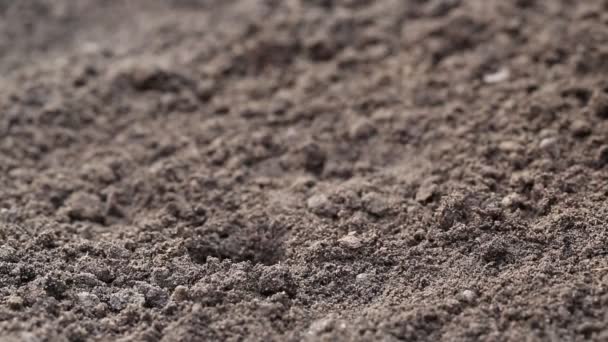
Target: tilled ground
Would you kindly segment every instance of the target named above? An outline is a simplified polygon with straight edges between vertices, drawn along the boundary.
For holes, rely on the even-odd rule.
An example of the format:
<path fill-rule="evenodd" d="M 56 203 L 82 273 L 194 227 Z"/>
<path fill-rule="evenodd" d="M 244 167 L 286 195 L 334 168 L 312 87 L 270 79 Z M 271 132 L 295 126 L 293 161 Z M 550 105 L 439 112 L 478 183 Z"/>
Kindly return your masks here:
<path fill-rule="evenodd" d="M 181 341 L 210 340 L 285 341 L 413 341 L 511 341 L 608 339 L 608 27 L 608 1 L 472 0 L 177 0 L 173 1 L 23 0 L 0 2 L 0 341 Z"/>

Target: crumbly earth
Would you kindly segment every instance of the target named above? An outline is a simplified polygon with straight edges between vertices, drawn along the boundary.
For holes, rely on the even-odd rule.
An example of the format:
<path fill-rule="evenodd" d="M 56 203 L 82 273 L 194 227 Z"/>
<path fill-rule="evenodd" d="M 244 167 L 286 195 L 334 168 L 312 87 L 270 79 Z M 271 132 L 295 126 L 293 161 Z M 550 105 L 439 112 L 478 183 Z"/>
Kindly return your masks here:
<path fill-rule="evenodd" d="M 0 341 L 439 341 L 533 341 L 608 340 L 608 0 L 556 0 L 155 0 L 21 0 L 0 2 Z"/>

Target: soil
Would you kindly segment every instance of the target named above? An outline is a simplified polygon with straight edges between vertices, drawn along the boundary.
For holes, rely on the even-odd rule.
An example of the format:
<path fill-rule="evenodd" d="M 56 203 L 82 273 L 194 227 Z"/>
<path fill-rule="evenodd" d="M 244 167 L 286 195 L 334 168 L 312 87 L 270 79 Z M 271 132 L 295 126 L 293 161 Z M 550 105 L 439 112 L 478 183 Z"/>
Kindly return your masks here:
<path fill-rule="evenodd" d="M 0 341 L 441 341 L 539 341 L 608 340 L 608 14 L 608 1 L 534 0 L 218 0 L 130 1 L 108 0 L 24 0 L 0 2 Z"/>

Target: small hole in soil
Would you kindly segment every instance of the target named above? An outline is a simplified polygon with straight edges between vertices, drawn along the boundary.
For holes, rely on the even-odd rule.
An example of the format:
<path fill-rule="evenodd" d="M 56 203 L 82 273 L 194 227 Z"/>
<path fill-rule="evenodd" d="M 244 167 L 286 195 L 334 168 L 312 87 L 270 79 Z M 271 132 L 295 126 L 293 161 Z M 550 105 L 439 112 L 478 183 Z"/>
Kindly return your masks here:
<path fill-rule="evenodd" d="M 206 263 L 208 257 L 213 257 L 221 259 L 229 259 L 236 262 L 247 261 L 254 263 L 260 263 L 266 265 L 273 265 L 281 261 L 284 255 L 283 240 L 284 231 L 276 228 L 265 225 L 239 226 L 235 225 L 230 227 L 221 229 L 221 234 L 212 228 L 208 228 L 201 232 L 198 237 L 190 239 L 186 242 L 186 247 L 191 258 L 196 262 L 201 264 Z"/>
<path fill-rule="evenodd" d="M 562 93 L 562 97 L 572 97 L 576 99 L 579 103 L 582 106 L 586 106 L 591 98 L 592 93 L 589 89 L 579 88 L 572 88 L 574 89 L 569 89 L 565 91 Z"/>

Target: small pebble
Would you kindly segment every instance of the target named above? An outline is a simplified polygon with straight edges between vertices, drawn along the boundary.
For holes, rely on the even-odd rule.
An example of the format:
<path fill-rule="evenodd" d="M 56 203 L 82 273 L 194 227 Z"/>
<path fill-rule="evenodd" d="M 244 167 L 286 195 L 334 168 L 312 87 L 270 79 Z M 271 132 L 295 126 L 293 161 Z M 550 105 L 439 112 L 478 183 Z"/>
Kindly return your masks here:
<path fill-rule="evenodd" d="M 495 179 L 499 179 L 504 177 L 504 172 L 495 167 L 486 165 L 484 165 L 480 167 L 480 172 L 482 176 Z"/>
<path fill-rule="evenodd" d="M 86 307 L 90 307 L 92 308 L 96 306 L 100 302 L 99 298 L 95 295 L 88 292 L 78 292 L 77 296 L 79 300 L 80 304 Z"/>
<path fill-rule="evenodd" d="M 597 154 L 597 160 L 601 167 L 607 164 L 608 164 L 608 145 L 604 145 L 600 147 Z"/>
<path fill-rule="evenodd" d="M 108 305 L 104 303 L 100 303 L 96 305 L 93 310 L 96 316 L 100 318 L 104 316 L 105 316 L 106 312 L 108 309 Z"/>
<path fill-rule="evenodd" d="M 350 249 L 356 249 L 361 248 L 362 244 L 361 240 L 357 237 L 355 236 L 354 232 L 352 232 L 338 240 L 339 243 L 344 247 L 346 247 Z"/>
<path fill-rule="evenodd" d="M 310 176 L 299 176 L 301 177 L 296 177 L 294 181 L 291 186 L 291 189 L 298 192 L 300 191 L 304 191 L 313 187 L 316 183 L 314 178 Z"/>
<path fill-rule="evenodd" d="M 103 204 L 98 196 L 84 192 L 78 192 L 71 195 L 66 202 L 63 209 L 69 217 L 75 220 L 83 220 L 98 221 L 102 219 L 104 215 L 104 208 Z"/>
<path fill-rule="evenodd" d="M 510 72 L 507 68 L 503 68 L 495 72 L 484 75 L 483 79 L 485 83 L 490 84 L 499 83 L 508 80 L 510 76 Z"/>
<path fill-rule="evenodd" d="M 101 281 L 97 279 L 97 278 L 94 274 L 86 272 L 82 272 L 77 274 L 74 276 L 74 281 L 83 285 L 92 286 L 97 286 L 101 284 Z"/>
<path fill-rule="evenodd" d="M 540 148 L 545 149 L 550 147 L 554 145 L 557 141 L 557 139 L 555 138 L 545 138 L 540 142 L 539 146 Z"/>
<path fill-rule="evenodd" d="M 552 129 L 545 128 L 545 129 L 540 130 L 539 134 L 538 135 L 541 139 L 554 137 L 559 133 Z"/>
<path fill-rule="evenodd" d="M 356 281 L 361 282 L 368 280 L 370 277 L 371 276 L 367 273 L 361 273 L 356 275 Z"/>
<path fill-rule="evenodd" d="M 363 196 L 362 200 L 365 208 L 371 214 L 379 216 L 387 212 L 389 208 L 388 202 L 377 193 L 368 193 Z"/>
<path fill-rule="evenodd" d="M 572 131 L 572 133 L 575 137 L 580 138 L 588 136 L 591 132 L 592 131 L 591 127 L 586 121 L 580 120 L 576 120 L 571 123 L 570 127 Z"/>
<path fill-rule="evenodd" d="M 476 298 L 477 297 L 475 292 L 471 290 L 467 289 L 462 292 L 461 295 L 462 300 L 470 303 L 473 302 Z"/>
<path fill-rule="evenodd" d="M 208 101 L 213 95 L 215 91 L 216 85 L 214 81 L 209 79 L 205 79 L 200 82 L 196 87 L 196 94 L 199 99 L 203 101 Z"/>
<path fill-rule="evenodd" d="M 361 140 L 366 139 L 370 137 L 376 133 L 376 129 L 369 119 L 364 118 L 356 121 L 350 128 L 349 134 L 352 139 L 357 139 Z"/>
<path fill-rule="evenodd" d="M 345 320 L 339 318 L 337 314 L 332 313 L 323 318 L 317 320 L 312 323 L 309 328 L 307 332 L 308 335 L 317 337 L 327 332 L 332 331 L 344 331 L 348 328 L 347 324 Z M 320 339 L 322 340 L 328 340 L 326 339 Z M 315 341 L 319 339 L 314 339 Z"/>
<path fill-rule="evenodd" d="M 24 301 L 22 297 L 12 295 L 7 298 L 7 303 L 8 307 L 14 310 L 18 310 L 22 308 L 24 303 Z"/>
<path fill-rule="evenodd" d="M 307 200 L 307 207 L 314 213 L 318 215 L 325 216 L 333 216 L 337 214 L 338 210 L 336 206 L 330 201 L 326 195 L 322 194 L 314 195 Z"/>
<path fill-rule="evenodd" d="M 413 237 L 416 241 L 420 241 L 424 240 L 426 236 L 426 232 L 424 230 L 420 229 L 419 229 L 414 233 Z"/>
<path fill-rule="evenodd" d="M 12 247 L 8 245 L 4 245 L 0 246 L 0 261 L 14 261 L 16 258 L 16 250 Z"/>
<path fill-rule="evenodd" d="M 80 52 L 86 55 L 94 55 L 99 53 L 103 51 L 103 49 L 101 45 L 96 42 L 92 41 L 86 41 L 80 45 Z"/>
<path fill-rule="evenodd" d="M 327 331 L 331 330 L 332 326 L 333 324 L 334 326 L 334 319 L 331 315 L 325 318 L 319 319 L 313 322 L 308 329 L 307 334 L 310 335 L 314 336 L 318 336 Z"/>
<path fill-rule="evenodd" d="M 520 195 L 516 193 L 511 193 L 503 198 L 501 202 L 501 203 L 504 207 L 511 208 L 521 205 L 523 201 Z"/>
<path fill-rule="evenodd" d="M 381 108 L 373 113 L 372 115 L 372 119 L 377 122 L 382 122 L 389 121 L 395 118 L 396 117 L 396 113 L 392 110 L 384 108 Z"/>
<path fill-rule="evenodd" d="M 324 149 L 319 145 L 313 142 L 308 142 L 299 148 L 298 152 L 300 161 L 305 169 L 310 172 L 318 174 L 322 172 L 325 165 L 327 159 L 327 155 Z"/>
<path fill-rule="evenodd" d="M 416 191 L 415 200 L 418 202 L 427 202 L 436 194 L 437 190 L 437 185 L 433 184 L 429 184 L 427 185 L 421 185 L 417 192 Z"/>
<path fill-rule="evenodd" d="M 129 304 L 133 304 L 137 306 L 143 306 L 145 303 L 145 299 L 144 295 L 128 290 L 122 290 L 118 292 L 110 295 L 108 303 L 111 309 L 115 311 L 120 311 L 127 307 Z"/>
<path fill-rule="evenodd" d="M 591 104 L 593 113 L 598 117 L 604 119 L 608 119 L 608 95 L 602 94 L 594 98 L 594 99 Z"/>
<path fill-rule="evenodd" d="M 523 150 L 522 146 L 518 143 L 514 141 L 504 141 L 500 143 L 498 147 L 501 151 L 506 152 L 517 152 Z"/>
<path fill-rule="evenodd" d="M 171 297 L 172 301 L 177 302 L 181 302 L 187 300 L 189 297 L 188 288 L 182 285 L 178 285 L 175 289 Z"/>

